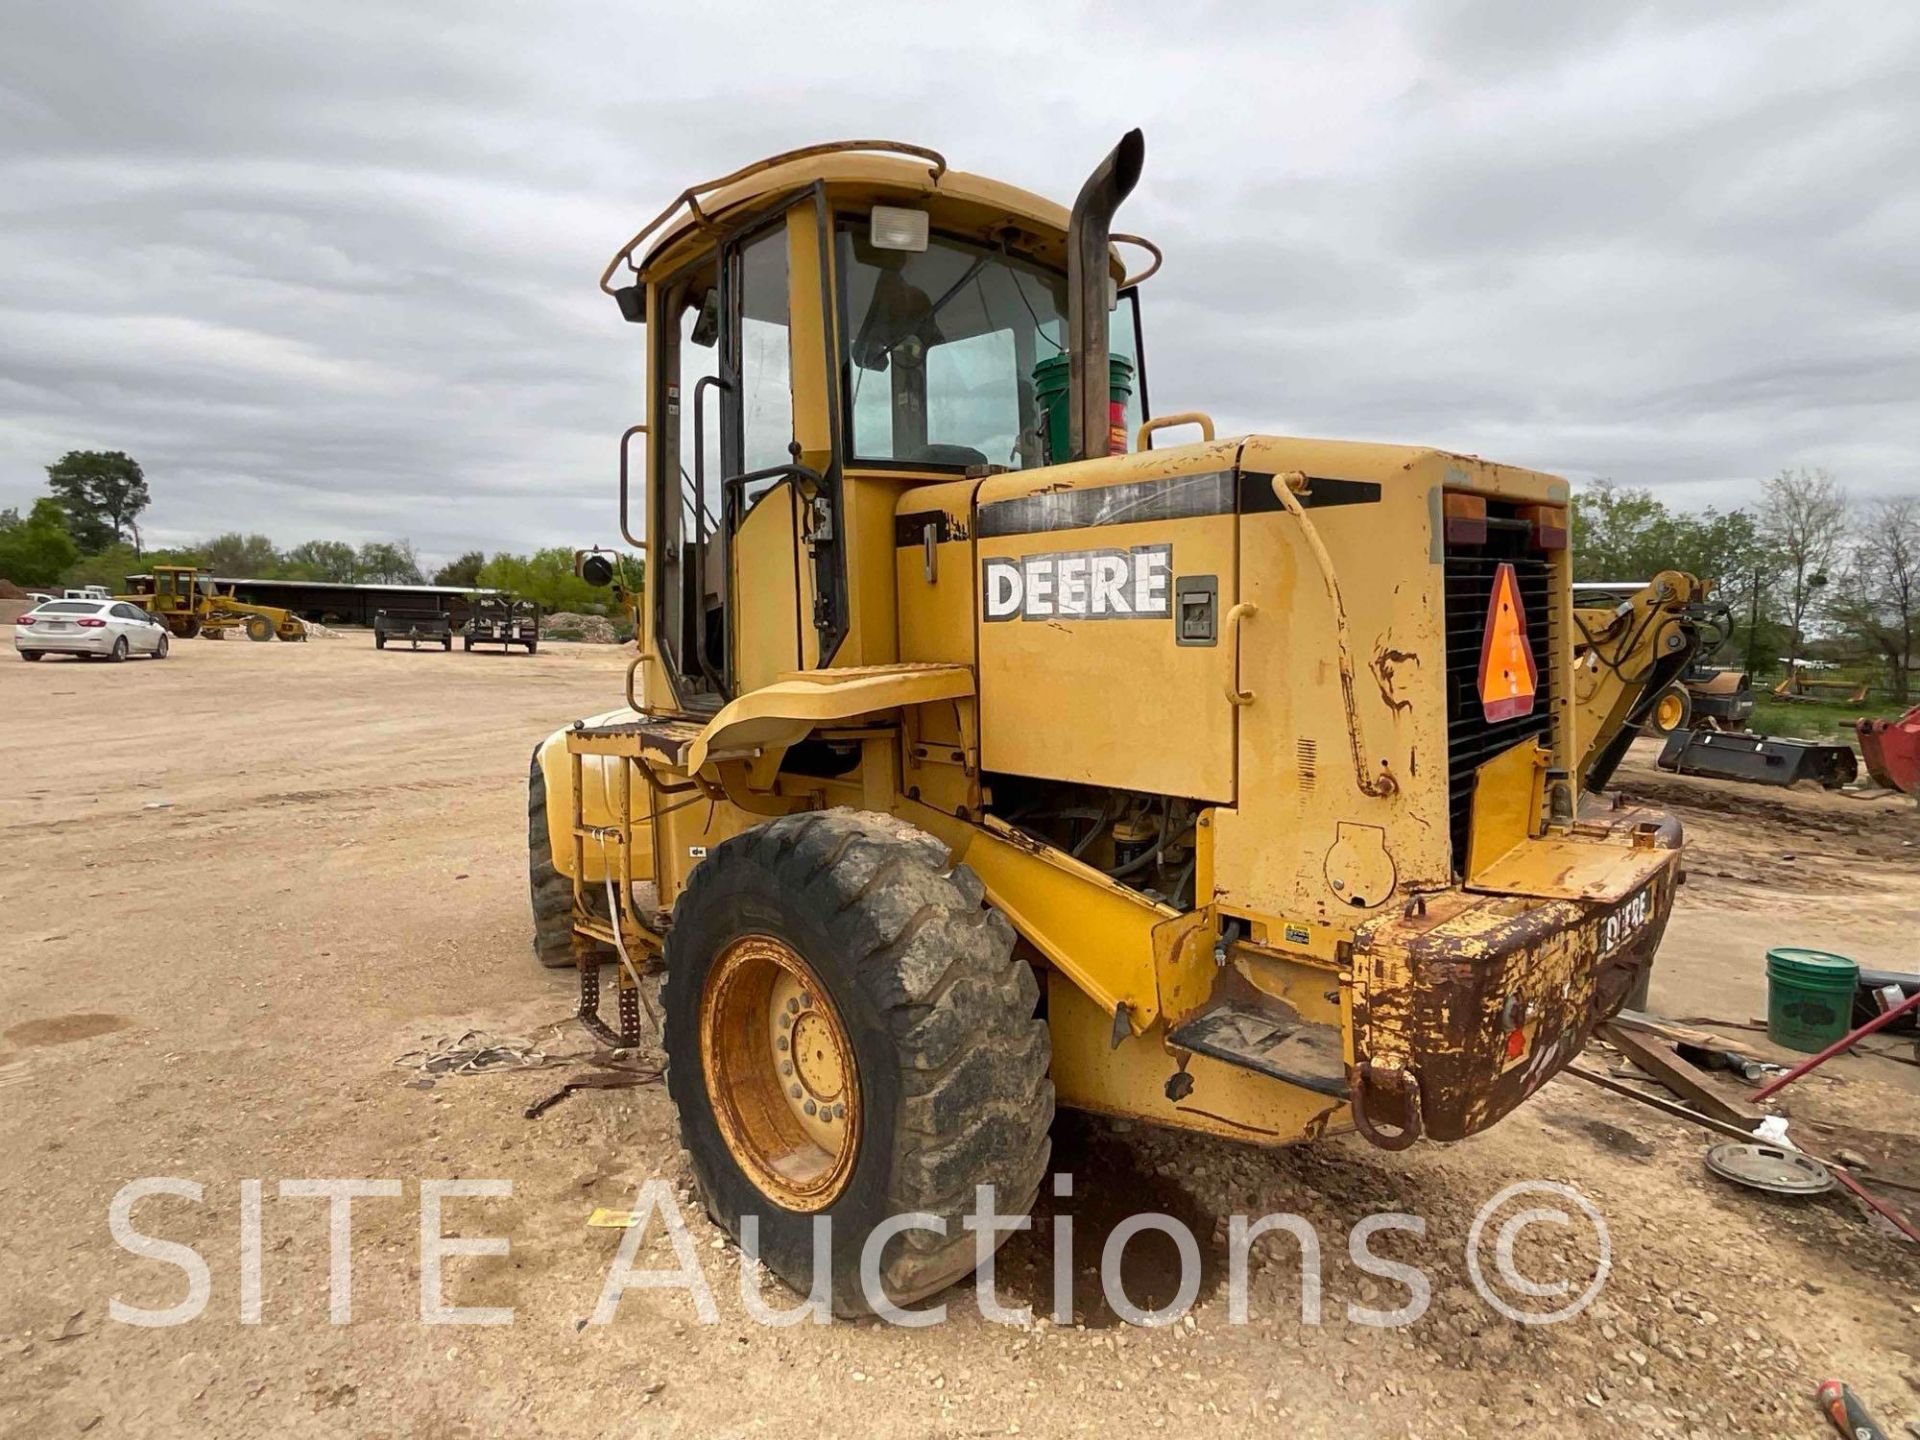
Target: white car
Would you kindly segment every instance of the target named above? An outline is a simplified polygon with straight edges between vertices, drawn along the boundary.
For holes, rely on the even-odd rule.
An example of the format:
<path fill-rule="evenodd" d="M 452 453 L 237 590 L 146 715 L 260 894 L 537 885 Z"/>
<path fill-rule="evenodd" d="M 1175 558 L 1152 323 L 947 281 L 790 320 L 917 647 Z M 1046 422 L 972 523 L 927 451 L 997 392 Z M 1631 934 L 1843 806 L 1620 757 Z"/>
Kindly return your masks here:
<path fill-rule="evenodd" d="M 15 621 L 14 644 L 24 660 L 37 661 L 47 654 L 71 654 L 122 661 L 135 652 L 163 660 L 170 650 L 167 626 L 137 606 L 125 602 L 63 599 L 44 603 Z"/>

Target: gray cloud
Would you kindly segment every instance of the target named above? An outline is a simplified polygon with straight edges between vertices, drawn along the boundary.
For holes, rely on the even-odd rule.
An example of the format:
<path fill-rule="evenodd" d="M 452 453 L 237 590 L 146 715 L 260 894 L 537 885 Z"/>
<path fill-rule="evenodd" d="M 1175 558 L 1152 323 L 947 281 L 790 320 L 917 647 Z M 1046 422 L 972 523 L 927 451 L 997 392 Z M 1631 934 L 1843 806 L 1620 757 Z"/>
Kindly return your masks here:
<path fill-rule="evenodd" d="M 608 538 L 613 439 L 640 410 L 641 339 L 592 286 L 610 249 L 679 187 L 765 153 L 827 136 L 886 133 L 939 146 L 956 165 L 1069 199 L 1082 173 L 1128 124 L 1148 130 L 1149 170 L 1125 217 L 1169 252 L 1145 299 L 1155 402 L 1212 409 L 1224 427 L 1438 443 L 1566 473 L 1648 484 L 1683 503 L 1741 503 L 1779 466 L 1822 463 L 1863 494 L 1920 489 L 1912 455 L 1920 380 L 1920 14 L 1905 6 L 1429 4 L 1286 14 L 1260 6 L 704 6 L 699 12 L 490 4 L 183 7 L 112 0 L 11 15 L 0 76 L 0 505 L 29 501 L 45 464 L 70 447 L 124 448 L 143 460 L 157 496 L 148 527 L 161 540 L 256 528 L 280 539 L 409 536 L 431 554 Z"/>

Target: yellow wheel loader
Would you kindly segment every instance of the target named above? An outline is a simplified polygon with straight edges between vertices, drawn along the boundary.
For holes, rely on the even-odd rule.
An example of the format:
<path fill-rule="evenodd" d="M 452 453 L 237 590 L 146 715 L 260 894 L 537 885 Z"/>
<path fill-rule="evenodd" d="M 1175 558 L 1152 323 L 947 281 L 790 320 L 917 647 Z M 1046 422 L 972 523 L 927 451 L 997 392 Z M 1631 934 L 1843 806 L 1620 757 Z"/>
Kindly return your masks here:
<path fill-rule="evenodd" d="M 1747 672 L 1707 663 L 1732 634 L 1732 618 L 1726 603 L 1708 600 L 1711 585 L 1683 572 L 1667 571 L 1645 584 L 1584 582 L 1574 584 L 1576 701 L 1589 761 L 1583 772 L 1590 789 L 1602 789 L 1621 755 L 1637 735 L 1667 736 L 1692 729 L 1743 731 L 1755 705 Z"/>
<path fill-rule="evenodd" d="M 285 609 L 238 600 L 231 585 L 225 593 L 209 578 L 200 576 L 195 567 L 155 565 L 150 576 L 128 578 L 130 593 L 116 598 L 140 606 L 164 621 L 173 636 L 185 639 L 203 635 L 219 639 L 227 629 L 241 629 L 250 641 L 267 642 L 277 638 L 291 642 L 306 641 L 306 630 L 300 619 Z"/>
<path fill-rule="evenodd" d="M 869 1238 L 891 1303 L 928 1295 L 973 1268 L 975 1237 L 958 1224 L 982 1184 L 1020 1213 L 1043 1181 L 1055 1104 L 1275 1146 L 1353 1131 L 1388 1150 L 1478 1133 L 1568 1064 L 1650 964 L 1674 896 L 1679 832 L 1660 815 L 1627 809 L 1582 815 L 1565 482 L 1552 476 L 1422 447 L 1217 433 L 1205 413 L 1150 409 L 1140 301 L 1159 251 L 1110 227 L 1145 158 L 1136 130 L 1090 174 L 1071 210 L 896 142 L 841 142 L 792 151 L 687 190 L 619 250 L 600 282 L 647 344 L 646 418 L 620 444 L 621 532 L 647 559 L 625 706 L 573 723 L 536 747 L 529 779 L 530 874 L 539 958 L 579 967 L 582 1021 L 607 1040 L 639 1037 L 642 972 L 661 964 L 669 1086 L 705 1205 L 735 1235 L 752 1214 L 769 1268 L 807 1290 L 816 1217 L 832 1219 L 832 1303 L 853 1313 L 877 1303 L 856 1278 Z M 618 977 L 618 1030 L 599 1015 L 605 961 Z M 1119 246 L 1153 257 L 1130 275 Z M 645 474 L 631 514 L 629 465 Z"/>

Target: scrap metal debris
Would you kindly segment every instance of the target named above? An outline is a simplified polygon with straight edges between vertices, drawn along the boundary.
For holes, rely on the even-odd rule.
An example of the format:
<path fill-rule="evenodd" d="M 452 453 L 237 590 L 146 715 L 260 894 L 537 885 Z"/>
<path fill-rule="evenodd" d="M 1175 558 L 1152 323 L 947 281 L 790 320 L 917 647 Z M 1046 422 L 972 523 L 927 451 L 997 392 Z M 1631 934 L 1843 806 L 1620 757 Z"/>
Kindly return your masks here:
<path fill-rule="evenodd" d="M 556 1091 L 527 1107 L 524 1113 L 527 1119 L 536 1119 L 573 1094 L 583 1090 L 629 1088 L 658 1082 L 666 1072 L 664 1058 L 651 1053 L 622 1049 L 590 1052 L 586 1062 L 596 1067 L 594 1071 L 565 1083 Z"/>
<path fill-rule="evenodd" d="M 434 1047 L 406 1052 L 392 1061 L 396 1067 L 416 1070 L 425 1075 L 444 1075 L 555 1068 L 585 1057 L 585 1053 L 553 1055 L 537 1047 L 532 1041 L 515 1038 L 497 1038 L 481 1030 L 468 1030 L 457 1037 L 441 1039 Z"/>
<path fill-rule="evenodd" d="M 1797 1150 L 1762 1144 L 1728 1142 L 1713 1146 L 1705 1154 L 1705 1164 L 1709 1171 L 1732 1182 L 1779 1196 L 1805 1197 L 1828 1193 L 1835 1185 L 1834 1174 L 1819 1162 Z"/>
<path fill-rule="evenodd" d="M 627 1088 L 659 1082 L 665 1073 L 665 1058 L 655 1051 L 630 1048 L 600 1048 L 552 1052 L 536 1041 L 515 1037 L 497 1037 L 483 1030 L 472 1029 L 394 1058 L 393 1066 L 413 1071 L 421 1078 L 408 1082 L 414 1088 L 430 1088 L 438 1077 L 548 1070 L 580 1065 L 592 1068 L 525 1108 L 525 1118 L 536 1119 L 571 1095 L 582 1090 Z M 569 1018 L 546 1027 L 548 1042 L 573 1020 Z"/>

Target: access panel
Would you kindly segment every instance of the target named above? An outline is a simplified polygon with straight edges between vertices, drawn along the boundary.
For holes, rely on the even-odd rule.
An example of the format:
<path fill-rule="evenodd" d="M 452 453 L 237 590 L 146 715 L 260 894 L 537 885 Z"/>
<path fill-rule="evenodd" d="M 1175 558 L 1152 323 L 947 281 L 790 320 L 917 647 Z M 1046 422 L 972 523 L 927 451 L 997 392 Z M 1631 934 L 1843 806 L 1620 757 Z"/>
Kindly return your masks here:
<path fill-rule="evenodd" d="M 1086 476 L 1078 485 L 1034 491 L 1038 475 L 996 477 L 981 485 L 975 511 L 977 611 L 984 770 L 1221 802 L 1231 801 L 1234 789 L 1234 651 L 1221 622 L 1237 591 L 1233 477 L 1229 467 L 1166 475 L 1164 460 L 1148 454 L 1046 471 L 1055 487 L 1077 471 Z"/>

